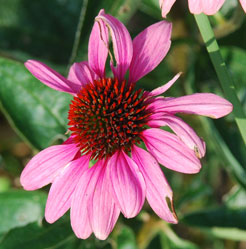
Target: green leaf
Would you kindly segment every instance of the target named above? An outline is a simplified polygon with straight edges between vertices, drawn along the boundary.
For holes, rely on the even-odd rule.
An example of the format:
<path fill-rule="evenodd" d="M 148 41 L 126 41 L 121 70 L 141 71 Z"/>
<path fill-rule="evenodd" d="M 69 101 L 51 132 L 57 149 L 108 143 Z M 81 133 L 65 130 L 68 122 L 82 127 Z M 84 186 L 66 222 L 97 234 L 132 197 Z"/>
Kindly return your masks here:
<path fill-rule="evenodd" d="M 4 0 L 0 0 L 0 48 L 6 53 L 19 60 L 26 60 L 32 58 L 42 58 L 42 60 L 48 60 L 54 63 L 67 63 L 74 37 L 80 7 L 83 1 L 81 0 L 67 0 L 63 1 L 59 0 L 42 0 L 44 1 L 35 0 L 31 1 L 15 0 L 8 1 Z"/>
<path fill-rule="evenodd" d="M 246 210 L 246 191 L 239 187 L 235 187 L 230 193 L 225 196 L 224 201 L 228 207 L 236 209 L 237 208 L 245 208 Z"/>
<path fill-rule="evenodd" d="M 71 96 L 68 94 L 56 91 L 49 88 L 33 77 L 30 72 L 28 72 L 22 64 L 2 58 L 0 58 L 0 104 L 6 116 L 22 138 L 24 138 L 37 149 L 42 149 L 52 144 L 58 138 L 64 135 L 66 131 L 67 113 Z"/>
<path fill-rule="evenodd" d="M 155 0 L 143 0 L 141 4 L 141 5 L 140 9 L 147 14 L 153 17 L 153 18 L 157 18 L 161 19 L 162 18 L 161 15 L 161 10 L 159 4 L 159 2 Z"/>
<path fill-rule="evenodd" d="M 75 238 L 72 231 L 69 221 L 61 220 L 52 225 L 43 225 L 41 226 L 36 223 L 31 223 L 24 227 L 14 229 L 7 233 L 2 239 L 0 243 L 0 249 L 14 249 L 18 248 L 29 249 L 41 249 L 48 248 L 52 249 L 61 248 L 66 248 L 61 246 L 65 245 L 63 244 L 67 245 L 71 239 L 71 244 Z M 73 249 L 72 247 L 69 248 Z"/>
<path fill-rule="evenodd" d="M 241 93 L 245 93 L 245 84 L 246 86 L 245 79 L 246 57 L 246 51 L 243 49 L 236 47 L 228 47 L 230 46 L 221 48 L 221 52 L 224 59 L 225 57 L 225 60 L 235 80 L 235 85 L 238 93 L 239 92 L 241 96 L 243 94 Z"/>
<path fill-rule="evenodd" d="M 1 219 L 0 226 L 0 233 L 6 232 L 13 228 L 24 226 L 35 221 L 40 221 L 43 216 L 46 199 L 46 195 L 44 192 L 36 191 L 30 192 L 19 190 L 9 191 L 0 193 L 0 215 Z"/>
<path fill-rule="evenodd" d="M 221 54 L 219 47 L 212 28 L 208 18 L 204 13 L 198 15 L 194 15 L 197 24 L 205 44 L 210 57 L 212 63 L 216 72 L 222 88 L 223 88 L 226 98 L 232 103 L 234 108 L 232 112 L 234 115 L 239 131 L 240 132 L 245 145 L 246 145 L 246 116 L 236 93 L 234 82 L 232 77 L 226 66 Z M 244 145 L 244 151 L 246 148 Z"/>
<path fill-rule="evenodd" d="M 0 249 L 14 249 L 18 248 L 25 249 L 112 249 L 112 247 L 109 240 L 102 241 L 97 239 L 96 240 L 94 235 L 85 240 L 78 239 L 72 230 L 68 214 L 66 215 L 53 224 L 49 224 L 45 222 L 41 224 L 37 223 L 38 222 L 31 223 L 23 227 L 10 230 L 9 232 L 2 236 L 0 234 Z M 83 227 L 80 228 L 83 229 Z"/>
<path fill-rule="evenodd" d="M 134 234 L 134 232 L 128 227 L 125 226 L 121 228 L 120 232 L 117 237 L 117 248 L 120 249 L 137 249 L 136 240 Z"/>
<path fill-rule="evenodd" d="M 241 230 L 236 228 L 221 228 L 215 227 L 213 228 L 207 229 L 203 229 L 203 231 L 210 235 L 214 236 L 218 238 L 229 240 L 244 241 L 246 241 L 246 232 L 245 230 Z"/>
<path fill-rule="evenodd" d="M 214 227 L 231 228 L 246 229 L 246 208 L 242 209 L 232 209 L 224 206 L 222 207 L 216 208 L 209 210 L 203 210 L 195 212 L 185 215 L 181 221 L 186 224 L 189 225 L 199 227 L 208 227 L 206 228 Z"/>
<path fill-rule="evenodd" d="M 160 239 L 162 247 L 162 248 L 169 249 L 198 249 L 198 246 L 197 246 L 191 242 L 178 237 L 170 228 L 168 231 L 161 231 L 160 234 Z"/>

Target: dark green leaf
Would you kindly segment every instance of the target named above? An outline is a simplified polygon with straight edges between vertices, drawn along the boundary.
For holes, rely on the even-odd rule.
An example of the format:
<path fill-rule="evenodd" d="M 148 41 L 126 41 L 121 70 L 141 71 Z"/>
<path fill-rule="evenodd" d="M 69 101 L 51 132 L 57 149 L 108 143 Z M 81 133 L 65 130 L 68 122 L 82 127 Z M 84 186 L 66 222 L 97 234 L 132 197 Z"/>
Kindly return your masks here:
<path fill-rule="evenodd" d="M 68 94 L 59 92 L 51 89 L 44 85 L 32 76 L 25 68 L 22 64 L 6 59 L 0 58 L 0 102 L 5 114 L 11 123 L 17 130 L 21 136 L 27 139 L 32 145 L 38 149 L 42 149 L 53 143 L 59 136 L 63 136 L 66 131 L 67 113 L 69 106 L 69 102 L 72 97 Z"/>
<path fill-rule="evenodd" d="M 44 207 L 46 200 L 46 195 L 44 192 L 36 191 L 30 192 L 19 190 L 11 191 L 4 192 L 0 194 L 0 215 L 1 219 L 0 226 L 0 233 L 6 232 L 13 228 L 17 227 L 24 226 L 29 223 L 36 221 L 40 221 L 42 219 L 44 211 Z"/>
<path fill-rule="evenodd" d="M 153 0 L 143 0 L 140 8 L 141 8 L 142 11 L 151 16 L 154 18 L 159 18 L 159 19 L 163 18 L 161 16 L 161 10 L 159 5 L 159 1 Z"/>
<path fill-rule="evenodd" d="M 49 60 L 55 63 L 67 63 L 71 50 L 79 14 L 79 10 L 83 0 L 67 0 L 63 1 L 57 0 L 31 0 L 14 0 L 8 1 L 4 0 L 0 0 L 0 49 L 6 51 L 4 52 L 19 60 L 26 60 L 32 58 L 42 58 L 42 60 Z"/>
<path fill-rule="evenodd" d="M 233 209 L 225 207 L 214 208 L 216 209 L 207 210 L 203 210 L 185 215 L 181 221 L 186 224 L 188 225 L 200 227 L 222 227 L 231 228 L 246 229 L 246 209 Z"/>
<path fill-rule="evenodd" d="M 51 249 L 62 248 L 62 246 L 70 241 L 72 244 L 75 237 L 71 229 L 70 222 L 68 221 L 61 220 L 52 225 L 47 225 L 41 226 L 36 223 L 32 223 L 26 226 L 21 228 L 17 228 L 12 230 L 5 235 L 0 243 L 0 249 L 14 249 L 18 248 L 29 249 Z"/>
<path fill-rule="evenodd" d="M 117 248 L 120 249 L 137 249 L 136 241 L 135 239 L 134 232 L 128 227 L 125 226 L 121 228 L 120 232 L 117 237 Z"/>

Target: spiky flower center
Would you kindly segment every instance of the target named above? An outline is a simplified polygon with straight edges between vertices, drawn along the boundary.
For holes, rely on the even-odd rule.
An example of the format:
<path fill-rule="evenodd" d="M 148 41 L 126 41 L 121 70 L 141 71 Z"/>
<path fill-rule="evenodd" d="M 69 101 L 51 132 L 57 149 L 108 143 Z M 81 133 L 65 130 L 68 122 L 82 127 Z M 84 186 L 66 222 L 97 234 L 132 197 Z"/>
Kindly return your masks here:
<path fill-rule="evenodd" d="M 92 83 L 89 83 L 84 87 L 80 91 L 71 102 L 68 116 L 70 128 L 69 128 L 76 144 L 80 147 L 81 152 L 85 154 L 91 154 L 91 159 L 97 160 L 98 159 L 107 158 L 114 154 L 117 150 L 122 149 L 126 152 L 130 152 L 132 145 L 140 141 L 140 134 L 145 128 L 147 120 L 150 114 L 146 109 L 147 105 L 146 98 L 147 94 L 141 90 L 134 91 L 134 84 L 127 85 L 126 81 L 120 82 L 116 79 L 106 78 L 107 79 L 97 80 Z"/>

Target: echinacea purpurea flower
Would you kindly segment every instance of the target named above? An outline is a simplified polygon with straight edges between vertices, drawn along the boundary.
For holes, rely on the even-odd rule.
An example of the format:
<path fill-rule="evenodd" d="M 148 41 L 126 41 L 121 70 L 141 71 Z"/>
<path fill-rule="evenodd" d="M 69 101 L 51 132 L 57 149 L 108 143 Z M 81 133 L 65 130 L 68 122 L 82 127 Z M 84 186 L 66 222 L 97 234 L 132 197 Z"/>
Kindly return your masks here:
<path fill-rule="evenodd" d="M 113 228 L 121 211 L 127 219 L 136 216 L 141 209 L 146 197 L 149 204 L 158 216 L 170 223 L 178 223 L 173 207 L 169 208 L 167 201 L 169 199 L 172 205 L 172 191 L 158 163 L 168 168 L 179 172 L 191 174 L 199 172 L 201 166 L 199 158 L 203 157 L 205 153 L 205 142 L 197 136 L 193 129 L 174 114 L 181 113 L 195 114 L 219 118 L 231 112 L 232 106 L 228 101 L 216 95 L 208 93 L 199 93 L 177 98 L 157 97 L 166 91 L 177 79 L 179 75 L 175 76 L 170 82 L 150 92 L 141 89 L 135 90 L 136 82 L 156 67 L 163 59 L 169 50 L 171 42 L 171 24 L 165 21 L 161 21 L 148 27 L 132 40 L 125 26 L 117 19 L 101 10 L 96 18 L 89 40 L 88 61 L 73 64 L 71 68 L 67 79 L 41 62 L 30 60 L 25 63 L 29 71 L 44 84 L 56 90 L 66 92 L 73 95 L 68 114 L 70 137 L 61 145 L 55 145 L 45 149 L 32 158 L 23 171 L 21 177 L 21 183 L 26 190 L 34 190 L 52 183 L 49 193 L 45 213 L 45 219 L 52 224 L 70 209 L 71 225 L 76 235 L 80 238 L 88 238 L 93 231 L 98 239 L 106 239 Z M 114 77 L 107 77 L 105 73 L 105 65 L 110 54 L 110 64 Z M 167 124 L 175 134 L 159 129 Z M 113 44 L 113 54 L 109 50 L 109 35 Z M 137 145 L 142 141 L 146 144 L 147 151 Z M 90 168 L 89 163 L 92 159 L 97 162 Z M 129 80 L 124 77 L 129 69 Z"/>

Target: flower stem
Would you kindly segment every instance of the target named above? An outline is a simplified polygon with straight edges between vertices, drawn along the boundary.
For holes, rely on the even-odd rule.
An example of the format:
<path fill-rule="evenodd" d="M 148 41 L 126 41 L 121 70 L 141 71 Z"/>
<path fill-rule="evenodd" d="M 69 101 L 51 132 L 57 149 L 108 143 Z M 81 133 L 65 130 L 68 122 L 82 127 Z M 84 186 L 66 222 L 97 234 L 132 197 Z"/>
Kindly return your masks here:
<path fill-rule="evenodd" d="M 233 113 L 238 127 L 244 142 L 246 145 L 246 116 L 244 112 L 241 104 L 236 94 L 235 88 L 232 76 L 231 76 L 221 55 L 219 47 L 209 20 L 207 16 L 203 14 L 198 14 L 200 15 L 195 15 L 195 19 L 201 34 L 206 47 L 218 77 L 221 85 L 224 91 L 226 97 L 233 105 Z"/>

